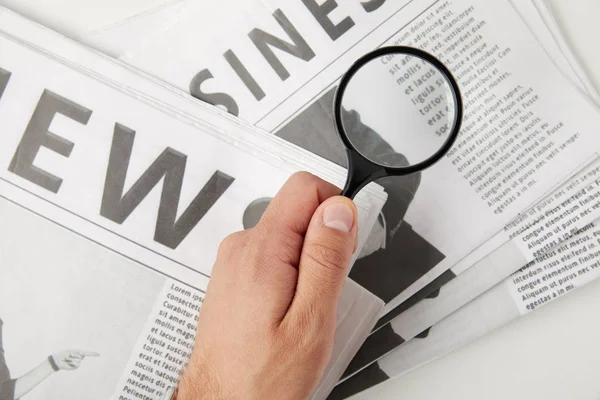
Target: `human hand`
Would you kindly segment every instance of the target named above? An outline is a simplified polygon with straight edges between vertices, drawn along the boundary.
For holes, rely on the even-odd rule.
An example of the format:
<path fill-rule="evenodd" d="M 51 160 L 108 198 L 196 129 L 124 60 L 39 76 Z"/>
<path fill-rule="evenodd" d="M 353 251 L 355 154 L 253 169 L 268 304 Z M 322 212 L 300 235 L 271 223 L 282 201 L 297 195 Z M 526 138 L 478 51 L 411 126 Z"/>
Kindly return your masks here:
<path fill-rule="evenodd" d="M 96 357 L 100 354 L 93 352 L 82 351 L 76 350 L 72 350 L 70 351 L 65 351 L 61 352 L 51 355 L 51 358 L 54 362 L 53 369 L 64 370 L 74 370 L 79 368 L 81 364 L 85 357 Z"/>
<path fill-rule="evenodd" d="M 232 235 L 224 240 L 219 250 L 212 276 L 200 313 L 195 346 L 189 363 L 181 380 L 177 400 L 216 399 L 307 399 L 318 385 L 331 356 L 335 332 L 338 300 L 346 278 L 348 266 L 357 244 L 357 211 L 351 200 L 338 196 L 340 189 L 310 174 L 299 173 L 292 176 L 271 203 L 256 227 Z"/>

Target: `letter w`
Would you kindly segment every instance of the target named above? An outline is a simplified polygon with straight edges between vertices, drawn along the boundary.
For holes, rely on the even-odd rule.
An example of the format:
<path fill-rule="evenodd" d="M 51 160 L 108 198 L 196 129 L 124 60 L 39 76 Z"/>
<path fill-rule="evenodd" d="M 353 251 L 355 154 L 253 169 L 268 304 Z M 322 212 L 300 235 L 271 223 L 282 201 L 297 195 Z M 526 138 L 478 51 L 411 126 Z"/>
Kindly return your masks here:
<path fill-rule="evenodd" d="M 123 195 L 125 182 L 130 161 L 136 132 L 120 124 L 116 124 L 113 137 L 101 208 L 101 215 L 119 224 L 123 223 L 157 184 L 164 178 L 154 240 L 174 250 L 185 238 L 229 187 L 235 179 L 217 170 L 180 217 L 176 219 L 186 165 L 187 156 L 171 148 L 166 148 L 162 153 L 133 185 L 128 192 Z"/>

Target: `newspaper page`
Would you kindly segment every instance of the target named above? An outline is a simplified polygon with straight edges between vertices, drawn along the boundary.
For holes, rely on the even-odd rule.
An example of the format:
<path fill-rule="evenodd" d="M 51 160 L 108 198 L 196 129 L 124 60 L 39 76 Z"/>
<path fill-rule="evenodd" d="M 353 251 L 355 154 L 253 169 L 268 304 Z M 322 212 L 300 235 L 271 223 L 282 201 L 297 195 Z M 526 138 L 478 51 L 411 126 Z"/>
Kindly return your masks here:
<path fill-rule="evenodd" d="M 470 274 L 462 275 L 446 287 L 441 287 L 442 295 L 437 292 L 426 300 L 396 320 L 393 319 L 406 310 L 396 310 L 382 318 L 378 324 L 376 332 L 367 340 L 345 373 L 345 379 L 384 355 L 390 352 L 442 318 L 477 296 L 525 264 L 529 260 L 504 258 L 501 253 L 493 258 L 487 257 Z M 553 40 L 542 40 L 549 35 L 548 28 L 538 19 L 531 20 L 531 11 L 536 15 L 536 11 L 532 4 L 520 1 L 517 8 L 522 15 L 525 11 L 526 19 L 546 49 L 566 76 L 583 86 L 558 46 Z M 502 240 L 492 240 L 471 255 L 478 259 L 477 253 L 484 255 L 502 244 Z M 369 371 L 364 371 L 350 382 L 344 384 L 344 387 L 359 387 Z M 533 245 L 532 241 L 540 241 L 543 232 L 531 232 L 522 237 L 530 236 L 528 247 Z M 571 217 L 563 216 L 562 220 L 567 228 L 574 223 Z M 584 229 L 587 222 L 594 218 L 586 218 L 585 224 L 578 224 L 578 229 Z M 556 204 L 547 200 L 538 206 L 542 209 L 548 204 Z M 516 225 L 522 228 L 526 226 L 525 221 L 521 221 Z M 493 260 L 503 264 L 501 268 L 495 267 Z M 544 238 L 540 243 L 549 244 L 549 238 Z M 593 207 L 586 212 L 595 213 Z M 552 212 L 553 207 L 546 212 Z M 393 321 L 390 325 L 384 324 Z M 473 273 L 479 270 L 479 274 Z"/>
<path fill-rule="evenodd" d="M 504 281 L 425 331 L 420 335 L 401 346 L 337 387 L 331 395 L 329 399 L 342 399 L 369 388 L 390 378 L 405 374 L 420 366 L 445 355 L 504 325 L 549 303 L 600 277 L 599 228 L 599 221 L 595 221 L 575 240 L 557 249 L 523 268 Z"/>
<path fill-rule="evenodd" d="M 284 162 L 286 154 L 250 153 L 241 138 L 233 145 L 217 132 L 199 126 L 131 91 L 123 91 L 113 82 L 91 75 L 2 32 L 0 41 L 3 57 L 0 73 L 0 119 L 4 120 L 0 160 L 5 167 L 0 174 L 0 211 L 3 223 L 0 235 L 2 314 L 1 356 L 2 388 L 18 398 L 33 390 L 31 398 L 88 398 L 91 391 L 98 397 L 166 399 L 191 350 L 196 319 L 216 250 L 210 246 L 214 238 L 242 229 L 247 196 L 274 194 L 295 168 Z M 349 280 L 340 305 L 334 357 L 316 398 L 324 398 L 378 316 L 382 302 Z M 369 227 L 369 208 L 378 206 L 358 199 L 359 217 Z M 305 160 L 317 165 L 318 159 L 305 153 Z"/>
<path fill-rule="evenodd" d="M 566 255 L 558 260 L 557 254 L 565 253 L 565 249 L 574 248 L 575 252 L 581 253 L 583 263 L 594 259 L 594 245 L 589 238 L 597 235 L 597 221 L 584 228 L 582 233 L 569 245 L 536 259 L 504 281 L 423 332 L 405 344 L 393 329 L 384 329 L 377 334 L 380 338 L 380 345 L 371 347 L 372 358 L 376 357 L 374 353 L 384 354 L 391 349 L 398 348 L 338 386 L 331 395 L 330 399 L 342 399 L 380 383 L 391 377 L 402 375 L 422 365 L 446 354 L 462 346 L 526 313 L 571 291 L 577 287 L 597 278 L 595 274 L 589 272 L 593 267 L 583 267 L 577 277 L 571 275 L 572 282 L 562 289 L 558 288 L 570 279 L 550 282 L 546 287 L 559 287 L 548 296 L 537 301 L 521 304 L 525 311 L 516 312 L 515 303 L 537 298 L 537 293 L 543 292 L 546 285 L 538 287 L 527 281 L 527 276 L 534 276 L 539 268 L 551 271 L 544 279 L 550 281 L 552 276 L 561 276 L 561 267 L 570 268 L 563 264 L 573 256 Z M 550 28 L 545 25 L 532 2 L 516 1 L 514 5 L 538 39 L 563 73 L 593 98 L 597 96 L 597 91 L 593 90 L 581 80 L 577 71 L 581 70 L 571 52 L 564 54 L 552 35 L 560 35 L 560 32 L 550 32 Z M 513 299 L 514 291 L 525 293 L 519 300 Z M 507 287 L 512 288 L 513 295 L 509 296 Z M 527 293 L 525 288 L 533 288 L 533 292 Z M 526 284 L 515 288 L 521 281 Z M 438 297 L 437 291 L 430 299 Z"/>
<path fill-rule="evenodd" d="M 445 285 L 435 298 L 423 300 L 410 308 L 387 324 L 380 327 L 367 339 L 344 374 L 343 379 L 347 379 L 408 340 L 415 337 L 425 330 L 485 292 L 523 266 L 554 252 L 558 246 L 576 239 L 588 229 L 590 224 L 600 217 L 600 189 L 598 178 L 600 171 L 600 160 L 595 160 L 579 174 L 507 226 L 506 232 L 513 239 L 489 254 L 466 271 Z M 513 257 L 511 246 L 520 245 L 529 250 L 523 252 L 522 257 Z"/>
<path fill-rule="evenodd" d="M 365 53 L 381 45 L 402 44 L 420 47 L 436 55 L 449 65 L 462 87 L 467 106 L 464 129 L 454 151 L 442 162 L 418 176 L 402 179 L 380 180 L 390 196 L 380 222 L 382 233 L 371 241 L 375 245 L 357 261 L 351 273 L 352 278 L 387 302 L 385 312 L 391 311 L 446 271 L 456 272 L 451 268 L 499 231 L 513 218 L 545 193 L 557 182 L 574 173 L 580 161 L 588 159 L 595 150 L 580 145 L 590 139 L 597 113 L 553 66 L 548 69 L 549 59 L 508 2 L 420 1 L 319 2 L 314 1 L 290 2 L 272 1 L 250 1 L 232 8 L 224 0 L 218 10 L 225 19 L 212 19 L 210 10 L 188 9 L 188 17 L 161 40 L 125 60 L 170 83 L 299 145 L 344 166 L 344 154 L 332 125 L 331 100 L 338 80 L 352 62 Z M 559 97 L 574 108 L 567 110 L 555 100 Z M 545 135 L 553 138 L 544 145 L 537 139 Z"/>

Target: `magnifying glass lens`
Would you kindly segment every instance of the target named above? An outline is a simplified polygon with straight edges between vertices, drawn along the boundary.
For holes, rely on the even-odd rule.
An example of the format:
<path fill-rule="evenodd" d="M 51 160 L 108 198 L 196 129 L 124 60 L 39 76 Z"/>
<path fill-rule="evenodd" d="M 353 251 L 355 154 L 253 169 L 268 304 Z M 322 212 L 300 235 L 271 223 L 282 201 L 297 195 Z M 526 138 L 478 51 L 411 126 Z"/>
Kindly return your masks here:
<path fill-rule="evenodd" d="M 357 69 L 348 81 L 342 95 L 341 103 L 341 128 L 351 146 L 366 159 L 378 165 L 393 168 L 405 168 L 425 163 L 434 158 L 439 159 L 442 151 L 447 151 L 449 142 L 454 140 L 458 121 L 456 93 L 447 75 L 426 59 L 412 54 L 392 53 L 373 58 Z"/>

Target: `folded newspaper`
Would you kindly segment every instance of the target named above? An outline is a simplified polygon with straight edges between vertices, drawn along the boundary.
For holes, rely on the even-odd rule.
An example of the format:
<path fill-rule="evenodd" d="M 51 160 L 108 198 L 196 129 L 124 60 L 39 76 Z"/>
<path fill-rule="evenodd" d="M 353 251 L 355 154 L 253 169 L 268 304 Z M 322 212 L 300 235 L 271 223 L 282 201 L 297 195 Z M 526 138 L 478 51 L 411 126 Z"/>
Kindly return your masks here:
<path fill-rule="evenodd" d="M 232 120 L 170 87 L 156 83 L 132 69 L 0 7 L 0 118 L 3 122 L 0 182 L 0 286 L 0 394 L 7 398 L 91 398 L 142 399 L 168 399 L 193 346 L 198 311 L 201 306 L 218 245 L 223 238 L 253 222 L 255 199 L 273 196 L 293 171 L 307 170 L 341 186 L 346 172 L 337 166 L 258 129 Z M 382 301 L 348 278 L 340 302 L 333 357 L 313 398 L 325 399 L 376 322 L 383 306 Z M 363 247 L 387 197 L 380 186 L 371 184 L 355 199 L 359 212 L 359 248 Z"/>
<path fill-rule="evenodd" d="M 374 332 L 346 372 L 345 379 L 423 331 L 472 300 L 542 254 L 574 236 L 599 216 L 594 192 L 586 186 L 594 182 L 592 173 L 598 150 L 595 135 L 600 118 L 593 104 L 564 76 L 508 0 L 491 2 L 414 0 L 396 0 L 360 2 L 255 0 L 231 8 L 227 0 L 208 6 L 195 1 L 187 2 L 172 26 L 166 18 L 158 36 L 121 54 L 121 58 L 161 79 L 341 165 L 345 165 L 343 152 L 330 144 L 336 133 L 331 122 L 331 98 L 340 76 L 357 57 L 374 48 L 385 45 L 402 44 L 423 48 L 445 61 L 458 79 L 466 101 L 465 124 L 456 145 L 447 158 L 420 176 L 380 181 L 390 198 L 365 250 L 349 275 L 386 302 L 385 313 Z M 574 219 L 571 199 L 584 196 L 583 217 Z M 542 222 L 539 216 L 549 212 L 554 216 Z M 423 300 L 440 290 L 436 300 Z M 140 19 L 137 34 L 145 35 Z"/>

